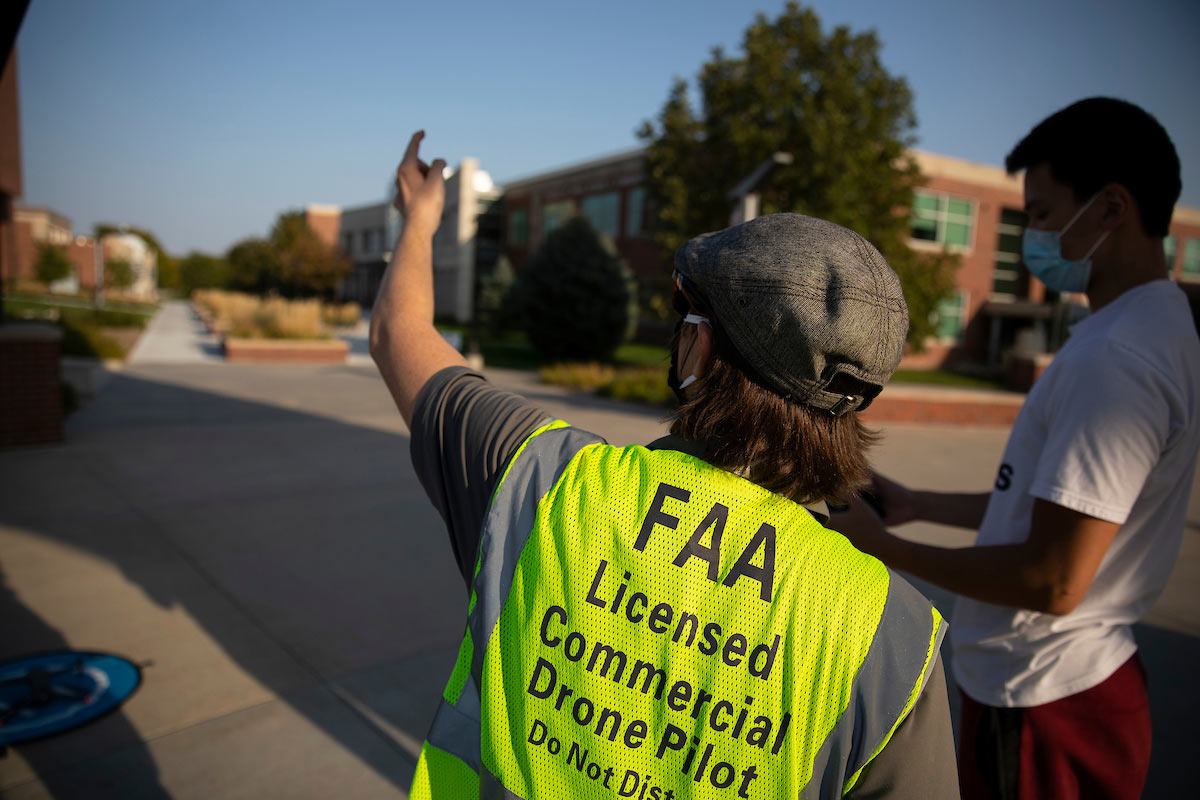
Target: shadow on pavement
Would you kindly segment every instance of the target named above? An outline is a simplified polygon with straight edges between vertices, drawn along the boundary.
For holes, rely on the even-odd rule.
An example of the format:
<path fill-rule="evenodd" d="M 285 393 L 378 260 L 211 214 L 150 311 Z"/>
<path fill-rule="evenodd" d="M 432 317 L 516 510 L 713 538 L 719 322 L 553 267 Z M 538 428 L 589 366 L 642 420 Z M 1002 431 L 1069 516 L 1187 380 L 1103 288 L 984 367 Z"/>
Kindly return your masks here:
<path fill-rule="evenodd" d="M 160 784 L 158 770 L 152 758 L 123 712 L 119 709 L 92 724 L 92 735 L 102 738 L 114 748 L 122 750 L 130 769 L 114 781 L 108 776 L 93 776 L 86 788 L 73 783 L 66 774 L 67 759 L 61 757 L 64 749 L 50 744 L 51 740 L 42 740 L 46 746 L 39 746 L 35 743 L 17 747 L 52 797 L 81 796 L 87 789 L 101 796 L 125 796 L 167 800 L 171 796 Z M 23 605 L 7 584 L 4 573 L 0 571 L 0 642 L 0 659 L 5 660 L 26 653 L 72 649 L 60 632 L 45 623 L 39 616 Z M 59 734 L 55 739 L 65 741 L 71 733 Z"/>
<path fill-rule="evenodd" d="M 93 403 L 72 418 L 62 447 L 0 452 L 0 563 L 9 579 L 0 589 L 0 659 L 40 650 L 68 647 L 104 649 L 150 665 L 141 688 L 121 710 L 88 727 L 13 749 L 35 775 L 10 756 L 0 761 L 0 794 L 25 797 L 165 797 L 164 774 L 172 796 L 403 796 L 463 628 L 465 594 L 438 519 L 411 472 L 406 436 L 127 373 L 115 375 Z M 323 389 L 330 402 L 362 390 L 361 376 L 330 374 Z M 261 373 L 231 373 L 236 381 L 268 379 L 260 394 L 286 391 Z"/>
<path fill-rule="evenodd" d="M 412 473 L 405 434 L 376 374 L 346 367 L 311 370 L 237 369 L 222 365 L 124 372 L 113 377 L 92 404 L 71 418 L 64 447 L 0 452 L 0 564 L 8 578 L 0 587 L 0 659 L 37 650 L 72 647 L 110 650 L 139 662 L 151 661 L 141 690 L 118 712 L 87 728 L 16 749 L 31 775 L 0 759 L 0 792 L 6 797 L 109 798 L 303 796 L 404 796 L 416 756 L 461 635 L 466 598 L 439 520 Z M 1137 626 L 1136 632 L 1148 672 L 1156 743 L 1145 797 L 1188 796 L 1200 705 L 1195 685 L 1200 639 L 1149 626 Z M 946 593 L 919 585 L 948 616 L 954 603 Z M 585 412 L 589 402 L 612 409 L 605 401 L 571 396 L 568 401 Z M 373 429 L 341 420 L 383 420 Z"/>

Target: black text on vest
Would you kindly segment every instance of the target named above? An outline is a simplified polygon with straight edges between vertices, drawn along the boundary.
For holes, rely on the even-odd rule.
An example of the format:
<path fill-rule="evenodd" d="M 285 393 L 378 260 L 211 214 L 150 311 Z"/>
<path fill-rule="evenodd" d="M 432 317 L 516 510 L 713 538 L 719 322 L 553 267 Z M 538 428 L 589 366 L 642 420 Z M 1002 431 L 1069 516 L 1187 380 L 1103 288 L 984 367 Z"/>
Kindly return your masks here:
<path fill-rule="evenodd" d="M 768 603 L 772 602 L 774 572 L 776 528 L 766 522 L 762 523 L 722 582 L 719 578 L 721 544 L 729 509 L 720 503 L 715 503 L 701 521 L 672 562 L 681 568 L 693 557 L 707 562 L 707 579 L 731 587 L 743 576 L 760 583 L 760 598 Z M 690 501 L 691 491 L 660 482 L 634 544 L 635 549 L 643 552 L 655 525 L 677 530 L 681 519 L 663 510 L 664 503 L 670 498 L 685 504 Z M 758 566 L 751 562 L 762 550 L 762 565 Z M 704 539 L 711 529 L 708 545 L 704 544 Z"/>

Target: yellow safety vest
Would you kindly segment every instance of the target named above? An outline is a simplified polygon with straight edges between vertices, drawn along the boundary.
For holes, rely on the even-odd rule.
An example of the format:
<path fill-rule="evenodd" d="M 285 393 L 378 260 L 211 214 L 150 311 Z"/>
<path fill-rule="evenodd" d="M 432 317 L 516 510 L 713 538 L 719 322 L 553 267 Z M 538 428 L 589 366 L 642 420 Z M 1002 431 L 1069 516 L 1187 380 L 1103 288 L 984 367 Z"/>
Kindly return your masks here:
<path fill-rule="evenodd" d="M 803 507 L 698 459 L 675 451 L 609 446 L 593 435 L 556 422 L 536 430 L 513 456 L 493 496 L 482 531 L 465 632 L 457 662 L 419 758 L 411 798 L 632 798 L 636 799 L 838 797 L 849 791 L 912 708 L 931 672 L 945 626 L 938 611 L 904 580 L 821 525 Z"/>

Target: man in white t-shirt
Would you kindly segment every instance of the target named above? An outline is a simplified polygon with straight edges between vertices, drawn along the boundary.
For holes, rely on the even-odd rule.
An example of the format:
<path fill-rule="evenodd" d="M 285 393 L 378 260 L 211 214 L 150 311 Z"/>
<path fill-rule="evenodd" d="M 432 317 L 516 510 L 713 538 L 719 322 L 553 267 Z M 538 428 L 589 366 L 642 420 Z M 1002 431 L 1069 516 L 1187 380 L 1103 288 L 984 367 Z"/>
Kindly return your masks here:
<path fill-rule="evenodd" d="M 1094 97 L 1065 108 L 1040 123 L 1007 157 L 1008 171 L 1025 170 L 1025 203 L 1029 221 L 1023 244 L 1024 262 L 1051 290 L 1086 293 L 1093 313 L 1073 328 L 1069 339 L 1030 393 L 1011 433 L 993 490 L 979 495 L 913 491 L 878 475 L 874 487 L 885 512 L 882 522 L 859 501 L 831 521 L 861 548 L 889 564 L 960 594 L 951 627 L 955 677 L 964 695 L 958 757 L 963 797 L 1139 798 L 1149 762 L 1150 723 L 1144 675 L 1130 627 L 1154 604 L 1168 578 L 1179 549 L 1200 441 L 1200 346 L 1186 297 L 1168 278 L 1162 243 L 1181 187 L 1179 159 L 1165 130 L 1144 110 L 1123 101 Z M 979 529 L 974 548 L 947 549 L 905 541 L 883 528 L 918 519 Z"/>

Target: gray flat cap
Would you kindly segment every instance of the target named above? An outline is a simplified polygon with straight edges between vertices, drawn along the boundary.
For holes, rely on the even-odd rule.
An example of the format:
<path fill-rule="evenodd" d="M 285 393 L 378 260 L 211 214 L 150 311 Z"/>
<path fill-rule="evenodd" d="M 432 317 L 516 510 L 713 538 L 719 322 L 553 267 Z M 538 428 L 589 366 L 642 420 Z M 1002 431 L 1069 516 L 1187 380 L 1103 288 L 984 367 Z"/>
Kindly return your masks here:
<path fill-rule="evenodd" d="M 908 326 L 908 312 L 898 277 L 875 247 L 851 230 L 823 220 L 798 214 L 787 213 L 764 216 L 719 232 L 703 234 L 683 245 L 675 254 L 676 270 L 705 298 L 716 320 L 744 361 L 762 382 L 786 398 L 838 414 L 867 407 L 891 376 L 902 357 Z M 861 394 L 849 395 L 828 390 L 837 375 L 849 376 L 866 385 Z"/>

